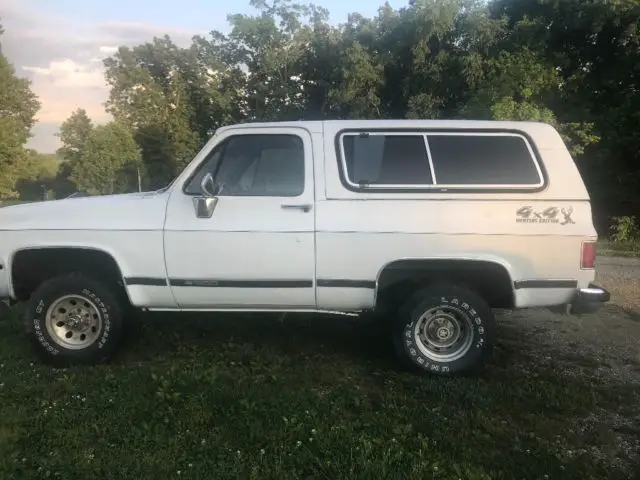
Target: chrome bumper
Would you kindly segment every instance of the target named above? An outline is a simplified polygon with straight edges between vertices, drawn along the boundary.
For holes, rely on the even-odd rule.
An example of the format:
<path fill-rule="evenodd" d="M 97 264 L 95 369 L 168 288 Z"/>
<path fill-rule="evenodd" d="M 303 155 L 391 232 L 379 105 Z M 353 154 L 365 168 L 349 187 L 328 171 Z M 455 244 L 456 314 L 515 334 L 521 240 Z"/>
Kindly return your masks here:
<path fill-rule="evenodd" d="M 591 283 L 588 288 L 577 289 L 572 301 L 568 304 L 554 307 L 550 309 L 556 313 L 562 313 L 572 315 L 578 315 L 592 313 L 596 312 L 602 305 L 610 300 L 610 293 L 605 289 Z"/>

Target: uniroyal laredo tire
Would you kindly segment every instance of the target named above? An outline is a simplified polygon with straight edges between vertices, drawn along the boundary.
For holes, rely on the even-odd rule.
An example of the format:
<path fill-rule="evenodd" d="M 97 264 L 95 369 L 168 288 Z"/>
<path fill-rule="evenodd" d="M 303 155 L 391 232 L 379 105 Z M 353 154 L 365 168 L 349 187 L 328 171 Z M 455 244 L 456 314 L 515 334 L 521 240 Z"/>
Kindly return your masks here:
<path fill-rule="evenodd" d="M 93 365 L 105 362 L 112 358 L 120 343 L 123 330 L 122 308 L 114 291 L 103 283 L 85 274 L 79 273 L 70 273 L 46 280 L 37 288 L 28 301 L 24 319 L 26 331 L 38 353 L 46 363 L 58 367 L 64 367 L 78 365 Z"/>
<path fill-rule="evenodd" d="M 443 376 L 459 376 L 474 373 L 482 369 L 491 353 L 495 341 L 496 321 L 490 306 L 479 295 L 465 287 L 446 284 L 435 284 L 415 292 L 401 307 L 393 327 L 393 342 L 397 355 L 407 366 L 421 373 Z"/>

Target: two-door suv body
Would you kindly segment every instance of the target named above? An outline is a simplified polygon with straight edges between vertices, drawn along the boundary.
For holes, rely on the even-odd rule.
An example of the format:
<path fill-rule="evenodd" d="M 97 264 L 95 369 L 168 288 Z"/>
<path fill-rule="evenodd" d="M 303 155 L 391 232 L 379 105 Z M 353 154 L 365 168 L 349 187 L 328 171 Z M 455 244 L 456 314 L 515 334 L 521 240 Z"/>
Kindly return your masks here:
<path fill-rule="evenodd" d="M 562 138 L 552 126 L 533 122 L 368 120 L 238 124 L 219 129 L 171 185 L 155 192 L 67 199 L 0 208 L 0 298 L 26 302 L 26 330 L 45 359 L 54 364 L 94 363 L 109 359 L 116 351 L 131 307 L 153 311 L 267 311 L 360 314 L 374 310 L 389 319 L 389 331 L 399 356 L 418 370 L 439 374 L 461 374 L 482 366 L 494 343 L 495 325 L 493 310 L 550 307 L 569 313 L 590 312 L 609 299 L 607 291 L 594 285 L 596 238 L 588 192 Z"/>

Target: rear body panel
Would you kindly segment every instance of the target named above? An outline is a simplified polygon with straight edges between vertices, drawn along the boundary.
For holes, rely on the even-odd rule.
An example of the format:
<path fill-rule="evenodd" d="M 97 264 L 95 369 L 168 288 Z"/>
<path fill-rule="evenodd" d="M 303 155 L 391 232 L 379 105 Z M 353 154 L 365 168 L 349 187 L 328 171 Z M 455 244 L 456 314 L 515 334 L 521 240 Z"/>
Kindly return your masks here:
<path fill-rule="evenodd" d="M 588 287 L 595 277 L 595 270 L 580 270 L 582 242 L 596 239 L 588 193 L 573 160 L 556 130 L 544 124 L 515 122 L 444 122 L 436 121 L 392 122 L 326 122 L 324 133 L 324 157 L 325 187 L 317 200 L 316 213 L 317 277 L 322 278 L 349 279 L 362 281 L 349 286 L 318 287 L 318 307 L 340 309 L 351 305 L 366 308 L 374 306 L 376 293 L 366 281 L 376 282 L 384 266 L 401 259 L 462 259 L 491 261 L 504 266 L 512 277 L 516 308 L 539 307 L 569 303 L 578 288 Z M 544 185 L 535 191 L 473 191 L 439 190 L 434 187 L 418 190 L 374 191 L 355 191 L 345 184 L 336 141 L 341 132 L 352 129 L 388 129 L 423 131 L 442 127 L 468 129 L 520 132 L 527 137 L 535 150 L 545 176 Z"/>

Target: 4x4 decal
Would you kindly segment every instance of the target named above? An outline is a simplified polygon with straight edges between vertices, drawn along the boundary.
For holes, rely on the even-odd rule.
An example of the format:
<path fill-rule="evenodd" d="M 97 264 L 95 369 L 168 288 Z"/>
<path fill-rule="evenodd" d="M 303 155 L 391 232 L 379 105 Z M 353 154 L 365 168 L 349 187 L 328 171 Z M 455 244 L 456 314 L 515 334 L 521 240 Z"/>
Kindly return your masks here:
<path fill-rule="evenodd" d="M 522 223 L 550 223 L 563 225 L 570 224 L 576 224 L 571 217 L 573 211 L 573 207 L 566 208 L 550 207 L 542 211 L 536 211 L 532 206 L 525 206 L 518 209 L 516 212 L 517 217 L 515 222 Z M 558 218 L 560 214 L 564 217 L 562 221 Z"/>

